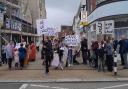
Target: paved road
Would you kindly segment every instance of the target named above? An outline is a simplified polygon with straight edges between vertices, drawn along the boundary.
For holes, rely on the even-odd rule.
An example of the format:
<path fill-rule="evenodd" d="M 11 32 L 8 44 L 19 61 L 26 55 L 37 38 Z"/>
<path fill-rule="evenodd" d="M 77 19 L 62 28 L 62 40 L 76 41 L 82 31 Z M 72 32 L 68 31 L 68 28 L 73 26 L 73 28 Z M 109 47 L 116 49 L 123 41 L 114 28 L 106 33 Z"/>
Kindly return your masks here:
<path fill-rule="evenodd" d="M 89 83 L 0 83 L 0 89 L 128 89 L 128 82 L 91 82 Z"/>

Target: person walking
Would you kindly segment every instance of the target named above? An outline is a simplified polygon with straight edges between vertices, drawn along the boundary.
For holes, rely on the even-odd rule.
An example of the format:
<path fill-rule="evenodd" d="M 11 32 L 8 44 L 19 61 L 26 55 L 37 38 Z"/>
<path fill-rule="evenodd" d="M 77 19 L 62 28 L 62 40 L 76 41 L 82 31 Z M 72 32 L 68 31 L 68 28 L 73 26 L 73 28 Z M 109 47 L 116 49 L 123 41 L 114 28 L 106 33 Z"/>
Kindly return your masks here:
<path fill-rule="evenodd" d="M 64 44 L 61 42 L 59 42 L 59 59 L 62 64 L 62 61 L 64 49 Z"/>
<path fill-rule="evenodd" d="M 58 40 L 56 46 L 54 46 L 54 54 L 53 59 L 51 63 L 52 67 L 56 67 L 54 68 L 57 69 L 61 68 L 63 71 L 62 63 L 59 58 L 59 43 Z"/>
<path fill-rule="evenodd" d="M 26 50 L 27 49 L 23 48 L 23 44 L 21 42 L 20 47 L 18 50 L 19 52 L 19 56 L 20 68 L 22 70 L 24 66 L 24 62 L 26 54 Z"/>
<path fill-rule="evenodd" d="M 33 41 L 32 41 L 30 45 L 30 51 L 31 49 L 29 56 L 29 61 L 33 61 L 32 62 L 36 60 L 36 47 Z"/>
<path fill-rule="evenodd" d="M 12 43 L 8 43 L 5 49 L 6 49 L 6 56 L 8 63 L 8 67 L 11 71 L 12 66 L 13 54 L 13 47 Z"/>
<path fill-rule="evenodd" d="M 85 64 L 87 64 L 88 56 L 88 52 L 87 39 L 83 38 L 81 44 L 81 50 L 82 52 L 83 64 L 87 65 Z"/>
<path fill-rule="evenodd" d="M 102 71 L 100 70 L 106 71 L 104 70 L 105 66 L 105 45 L 104 41 L 102 41 L 99 43 L 98 54 L 98 71 Z"/>
<path fill-rule="evenodd" d="M 47 38 L 49 37 L 45 38 L 43 45 L 44 52 L 45 56 L 45 66 L 46 64 L 45 69 L 45 74 L 47 75 L 49 73 L 49 69 L 51 61 L 51 49 L 52 51 L 51 47 L 52 48 L 50 43 L 48 42 L 49 38 Z"/>

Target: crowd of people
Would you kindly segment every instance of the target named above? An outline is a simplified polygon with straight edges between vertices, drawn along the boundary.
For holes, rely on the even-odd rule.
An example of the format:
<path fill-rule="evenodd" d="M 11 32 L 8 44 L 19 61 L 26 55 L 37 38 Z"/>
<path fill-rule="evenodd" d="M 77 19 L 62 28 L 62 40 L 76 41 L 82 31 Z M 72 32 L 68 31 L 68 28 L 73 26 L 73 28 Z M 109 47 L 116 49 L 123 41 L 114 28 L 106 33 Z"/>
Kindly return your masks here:
<path fill-rule="evenodd" d="M 29 44 L 25 45 L 22 43 L 21 43 L 19 48 L 17 48 L 15 44 L 11 43 L 12 42 L 5 44 L 7 45 L 2 45 L 2 63 L 4 64 L 8 64 L 8 68 L 11 69 L 12 69 L 12 65 L 14 64 L 15 69 L 22 69 L 29 64 L 30 61 L 35 61 L 36 59 L 36 54 L 38 50 L 39 52 L 40 46 L 42 47 L 40 52 L 41 52 L 42 65 L 46 66 L 45 67 L 45 74 L 48 74 L 49 72 L 49 67 L 52 67 L 56 69 L 62 69 L 62 70 L 66 67 L 71 67 L 74 65 L 79 65 L 80 63 L 79 59 L 81 59 L 80 56 L 82 57 L 82 64 L 87 65 L 96 69 L 99 71 L 107 71 L 111 72 L 113 71 L 114 57 L 114 53 L 115 51 L 120 54 L 121 61 L 121 65 L 126 69 L 128 68 L 127 58 L 128 50 L 128 39 L 123 35 L 122 35 L 120 40 L 116 40 L 110 37 L 106 37 L 105 39 L 98 41 L 94 41 L 94 39 L 91 43 L 91 48 L 88 48 L 88 41 L 87 39 L 83 37 L 80 44 L 77 46 L 69 46 L 65 44 L 63 40 L 60 40 L 56 38 L 52 39 L 49 37 L 45 37 L 41 44 L 39 43 L 35 46 L 34 42 L 32 42 Z"/>
<path fill-rule="evenodd" d="M 87 44 L 87 39 L 83 39 L 81 43 L 81 48 L 84 65 L 85 63 L 86 65 L 88 60 L 90 66 L 93 67 L 99 71 L 103 70 L 104 72 L 106 67 L 108 71 L 111 72 L 113 71 L 114 63 L 114 54 L 117 53 L 116 55 L 120 54 L 120 57 L 117 57 L 118 59 L 120 58 L 121 60 L 121 65 L 122 65 L 124 69 L 128 69 L 127 59 L 128 49 L 128 39 L 125 39 L 127 38 L 123 35 L 122 35 L 120 40 L 116 40 L 111 37 L 106 37 L 105 39 L 98 41 L 92 41 L 91 46 L 91 47 L 89 50 Z"/>
<path fill-rule="evenodd" d="M 17 47 L 16 44 L 15 44 L 12 42 L 8 42 L 7 44 L 3 44 L 2 47 L 2 53 L 1 51 L 2 59 L 1 57 L 2 61 L 1 59 L 2 64 L 8 64 L 8 68 L 11 70 L 13 68 L 18 69 L 22 69 L 28 65 L 30 61 L 35 61 L 36 57 L 36 48 L 34 44 L 34 42 L 32 42 L 29 44 L 24 45 L 23 43 L 20 43 L 20 47 Z"/>
<path fill-rule="evenodd" d="M 99 71 L 107 71 L 111 72 L 113 71 L 114 59 L 114 55 L 115 51 L 119 54 L 120 54 L 121 61 L 121 65 L 126 69 L 128 68 L 127 62 L 128 44 L 128 40 L 122 35 L 120 40 L 116 40 L 111 37 L 106 37 L 105 39 L 98 41 L 92 41 L 91 43 L 91 47 L 89 50 L 88 45 L 88 40 L 86 38 L 82 38 L 81 44 L 80 47 L 76 47 L 70 46 L 64 44 L 63 41 L 57 40 L 59 39 L 50 40 L 48 37 L 44 40 L 41 53 L 43 61 L 43 65 L 46 65 L 46 69 L 45 73 L 48 74 L 50 65 L 56 69 L 61 68 L 59 69 L 63 69 L 65 67 L 70 67 L 74 65 L 75 64 L 80 64 L 78 60 L 80 59 L 80 54 L 81 54 L 83 61 L 81 62 L 85 65 L 88 65 L 98 70 Z"/>

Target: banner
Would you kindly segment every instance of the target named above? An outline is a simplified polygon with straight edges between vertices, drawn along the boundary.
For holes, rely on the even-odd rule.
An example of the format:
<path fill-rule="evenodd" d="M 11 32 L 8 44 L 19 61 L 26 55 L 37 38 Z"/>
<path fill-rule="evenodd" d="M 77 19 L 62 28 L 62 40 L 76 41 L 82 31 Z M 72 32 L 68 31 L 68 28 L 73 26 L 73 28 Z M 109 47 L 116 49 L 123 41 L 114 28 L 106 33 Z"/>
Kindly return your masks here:
<path fill-rule="evenodd" d="M 39 20 L 37 20 L 37 29 L 38 35 L 42 35 L 43 34 L 47 36 L 55 36 L 57 32 L 57 29 L 53 28 L 53 27 L 48 25 L 48 24 L 45 20 L 41 19 Z"/>
<path fill-rule="evenodd" d="M 69 35 L 65 37 L 65 39 L 64 43 L 69 46 L 78 46 L 78 43 L 80 43 L 80 40 L 79 36 L 75 35 Z"/>
<path fill-rule="evenodd" d="M 47 29 L 45 27 L 45 23 L 43 19 L 40 19 L 36 21 L 37 27 L 37 31 L 38 35 L 46 34 L 47 33 Z"/>

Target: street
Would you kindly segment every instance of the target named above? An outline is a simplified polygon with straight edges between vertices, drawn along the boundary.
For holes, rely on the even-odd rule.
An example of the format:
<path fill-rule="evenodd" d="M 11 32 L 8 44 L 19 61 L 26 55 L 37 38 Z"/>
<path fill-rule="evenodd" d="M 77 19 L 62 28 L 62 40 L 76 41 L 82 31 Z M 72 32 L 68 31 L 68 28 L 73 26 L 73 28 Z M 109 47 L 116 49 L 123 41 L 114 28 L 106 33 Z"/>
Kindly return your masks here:
<path fill-rule="evenodd" d="M 72 83 L 0 83 L 0 87 L 1 87 L 0 89 L 127 89 L 128 87 L 128 82 L 85 82 L 85 83 L 83 82 L 79 83 L 76 82 Z"/>

